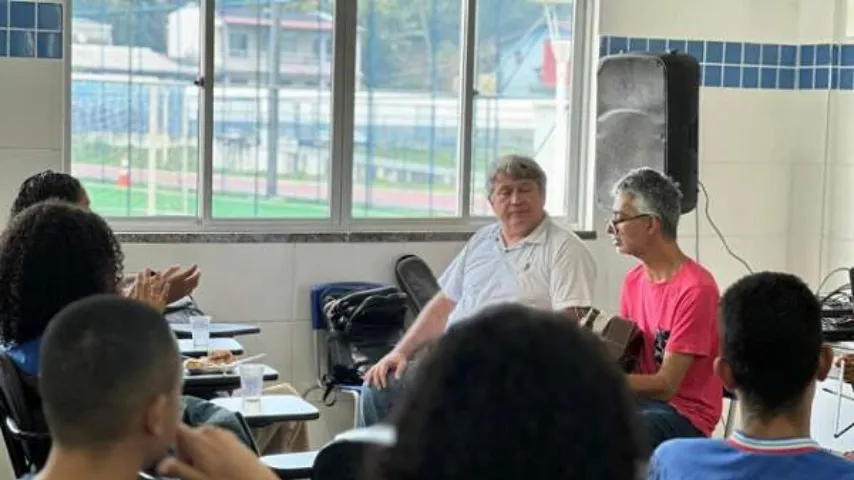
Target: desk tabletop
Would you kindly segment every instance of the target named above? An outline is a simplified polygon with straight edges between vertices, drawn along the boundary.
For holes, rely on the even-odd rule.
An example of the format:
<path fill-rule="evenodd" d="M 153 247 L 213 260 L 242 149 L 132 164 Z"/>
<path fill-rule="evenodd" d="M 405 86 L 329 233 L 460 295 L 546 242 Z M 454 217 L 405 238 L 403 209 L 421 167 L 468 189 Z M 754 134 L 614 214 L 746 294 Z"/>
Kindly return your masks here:
<path fill-rule="evenodd" d="M 315 420 L 320 417 L 320 411 L 313 405 L 297 396 L 291 395 L 262 395 L 260 404 L 260 408 L 244 408 L 243 398 L 239 396 L 215 398 L 211 402 L 228 410 L 241 413 L 251 427 L 278 422 L 289 421 L 304 421 Z"/>
<path fill-rule="evenodd" d="M 244 352 L 243 346 L 236 340 L 232 338 L 210 338 L 208 347 L 198 347 L 193 345 L 193 339 L 182 339 L 178 341 L 179 345 L 180 353 L 185 356 L 197 358 L 206 356 L 210 351 L 217 350 L 226 350 L 235 355 L 242 355 Z"/>
<path fill-rule="evenodd" d="M 192 375 L 184 373 L 184 387 L 197 388 L 220 388 L 224 390 L 234 390 L 240 387 L 240 377 L 238 371 L 227 373 L 223 373 Z M 274 381 L 279 379 L 279 375 L 278 371 L 268 366 L 264 367 L 263 381 Z"/>
<path fill-rule="evenodd" d="M 313 471 L 313 465 L 319 451 L 311 451 L 309 452 L 304 452 L 280 454 L 263 456 L 260 460 L 271 469 L 278 474 L 280 478 L 310 478 Z"/>
<path fill-rule="evenodd" d="M 233 323 L 214 322 L 210 324 L 210 338 L 228 338 L 247 335 L 257 334 L 261 332 L 260 327 L 254 325 Z M 170 323 L 170 327 L 179 339 L 187 339 L 192 338 L 191 328 L 189 324 L 183 323 Z"/>
<path fill-rule="evenodd" d="M 827 342 L 835 352 L 836 351 L 843 353 L 854 353 L 854 341 L 838 341 L 836 342 Z"/>

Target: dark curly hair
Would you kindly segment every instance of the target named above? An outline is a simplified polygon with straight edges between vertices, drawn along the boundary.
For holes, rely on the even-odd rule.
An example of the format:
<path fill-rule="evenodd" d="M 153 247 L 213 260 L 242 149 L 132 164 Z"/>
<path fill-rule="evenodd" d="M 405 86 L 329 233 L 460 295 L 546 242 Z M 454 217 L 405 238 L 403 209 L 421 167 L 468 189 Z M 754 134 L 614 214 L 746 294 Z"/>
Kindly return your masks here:
<path fill-rule="evenodd" d="M 27 208 L 37 203 L 50 199 L 57 199 L 72 203 L 78 203 L 85 197 L 86 193 L 80 181 L 67 173 L 56 172 L 52 170 L 47 170 L 29 177 L 22 183 L 11 209 L 10 218 L 15 216 Z"/>
<path fill-rule="evenodd" d="M 607 357 L 600 339 L 567 320 L 561 313 L 534 310 L 519 305 L 503 305 L 487 309 L 449 331 L 418 368 L 414 384 L 390 417 L 397 430 L 397 444 L 384 451 L 373 451 L 367 462 L 366 478 L 386 480 L 458 480 L 480 478 L 495 480 L 511 479 L 636 480 L 645 457 L 625 380 L 614 361 Z"/>
<path fill-rule="evenodd" d="M 0 239 L 0 340 L 5 344 L 20 344 L 40 337 L 53 316 L 71 302 L 97 293 L 115 293 L 123 271 L 123 255 L 120 245 L 106 222 L 98 215 L 75 205 L 57 200 L 49 200 L 29 207 L 13 218 Z"/>

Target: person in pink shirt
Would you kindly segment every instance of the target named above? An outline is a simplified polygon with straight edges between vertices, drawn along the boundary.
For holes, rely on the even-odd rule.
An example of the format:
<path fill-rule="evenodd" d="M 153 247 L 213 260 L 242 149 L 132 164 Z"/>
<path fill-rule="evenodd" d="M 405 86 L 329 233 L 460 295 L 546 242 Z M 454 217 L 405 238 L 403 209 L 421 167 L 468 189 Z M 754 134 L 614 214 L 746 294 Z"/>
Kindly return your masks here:
<path fill-rule="evenodd" d="M 711 273 L 684 254 L 677 243 L 677 228 L 680 215 L 681 193 L 677 185 L 663 174 L 650 168 L 642 168 L 628 173 L 614 187 L 613 215 L 608 224 L 608 231 L 618 252 L 638 258 L 641 262 L 626 274 L 622 288 L 620 302 L 620 316 L 635 322 L 643 337 L 643 343 L 636 369 L 628 375 L 629 388 L 636 394 L 639 414 L 648 434 L 650 452 L 669 438 L 710 436 L 721 416 L 723 387 L 713 372 L 714 360 L 719 351 L 717 321 L 719 290 Z"/>

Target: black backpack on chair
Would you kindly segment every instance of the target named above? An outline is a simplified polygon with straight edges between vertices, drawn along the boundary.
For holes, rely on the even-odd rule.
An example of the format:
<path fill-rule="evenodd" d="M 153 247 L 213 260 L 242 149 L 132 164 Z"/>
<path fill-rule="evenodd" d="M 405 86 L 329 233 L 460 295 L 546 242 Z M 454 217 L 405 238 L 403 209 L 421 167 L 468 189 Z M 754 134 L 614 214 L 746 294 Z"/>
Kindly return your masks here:
<path fill-rule="evenodd" d="M 199 307 L 195 300 L 190 296 L 186 296 L 166 306 L 163 313 L 167 321 L 171 324 L 189 324 L 192 317 L 201 316 L 206 315 Z"/>
<path fill-rule="evenodd" d="M 360 386 L 363 382 L 365 373 L 384 356 L 393 349 L 404 333 L 407 308 L 407 296 L 395 287 L 382 287 L 378 288 L 330 294 L 322 298 L 323 314 L 328 326 L 327 347 L 327 374 L 323 380 L 324 390 L 324 402 L 331 406 L 336 400 L 329 400 L 330 395 L 335 388 L 341 386 Z"/>

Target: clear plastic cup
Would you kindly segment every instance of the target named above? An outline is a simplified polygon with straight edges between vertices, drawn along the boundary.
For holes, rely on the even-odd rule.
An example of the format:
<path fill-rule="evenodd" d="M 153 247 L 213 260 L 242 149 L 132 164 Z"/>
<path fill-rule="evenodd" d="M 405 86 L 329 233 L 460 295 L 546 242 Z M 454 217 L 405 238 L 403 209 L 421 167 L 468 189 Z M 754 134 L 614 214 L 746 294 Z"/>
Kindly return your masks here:
<path fill-rule="evenodd" d="M 264 365 L 260 364 L 243 364 L 238 367 L 241 384 L 241 394 L 244 405 L 252 405 L 250 404 L 260 405 L 263 386 L 263 381 Z"/>
<path fill-rule="evenodd" d="M 190 318 L 190 324 L 193 343 L 194 348 L 208 348 L 210 341 L 210 329 L 211 317 L 207 316 L 195 316 Z"/>

